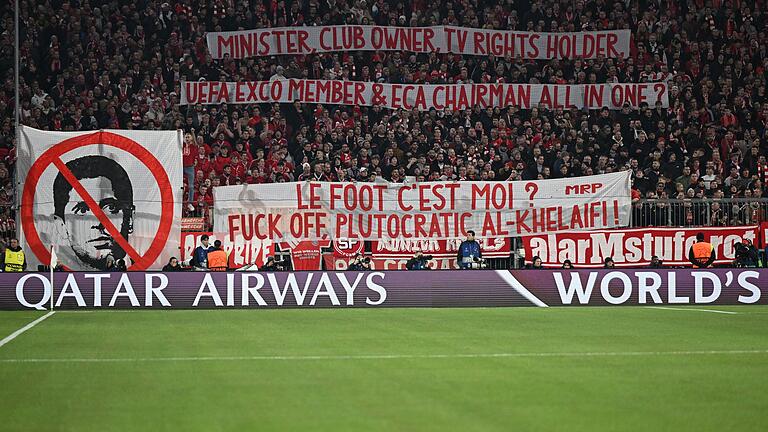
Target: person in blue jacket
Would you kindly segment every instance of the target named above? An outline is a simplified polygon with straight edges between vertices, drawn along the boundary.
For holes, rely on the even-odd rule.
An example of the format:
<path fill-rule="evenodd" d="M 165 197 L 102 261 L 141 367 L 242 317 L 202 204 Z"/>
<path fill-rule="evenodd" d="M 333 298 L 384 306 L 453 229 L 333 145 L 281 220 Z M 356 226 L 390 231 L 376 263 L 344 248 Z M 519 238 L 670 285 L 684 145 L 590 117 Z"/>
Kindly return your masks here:
<path fill-rule="evenodd" d="M 460 244 L 457 257 L 459 268 L 464 269 L 469 269 L 473 268 L 472 264 L 482 257 L 480 245 L 475 239 L 475 232 L 470 229 L 467 233 L 467 239 Z"/>
<path fill-rule="evenodd" d="M 193 253 L 192 259 L 190 263 L 192 267 L 206 269 L 208 268 L 208 253 L 214 250 L 213 246 L 210 245 L 208 235 L 202 235 L 201 238 L 201 245 L 196 248 Z"/>

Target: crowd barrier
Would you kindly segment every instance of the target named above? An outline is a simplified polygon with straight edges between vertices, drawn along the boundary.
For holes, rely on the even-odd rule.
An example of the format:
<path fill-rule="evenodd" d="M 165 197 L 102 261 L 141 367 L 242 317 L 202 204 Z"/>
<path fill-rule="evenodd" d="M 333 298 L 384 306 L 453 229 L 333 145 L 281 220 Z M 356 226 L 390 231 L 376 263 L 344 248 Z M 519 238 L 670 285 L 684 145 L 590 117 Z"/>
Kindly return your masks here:
<path fill-rule="evenodd" d="M 578 306 L 639 305 L 713 305 L 766 304 L 768 291 L 768 269 L 723 269 L 701 270 L 679 269 L 638 269 L 634 270 L 488 270 L 400 272 L 394 271 L 350 272 L 293 272 L 271 273 L 243 272 L 209 272 L 55 273 L 52 286 L 48 275 L 41 273 L 0 273 L 0 309 L 116 309 L 305 308 L 417 307 Z"/>

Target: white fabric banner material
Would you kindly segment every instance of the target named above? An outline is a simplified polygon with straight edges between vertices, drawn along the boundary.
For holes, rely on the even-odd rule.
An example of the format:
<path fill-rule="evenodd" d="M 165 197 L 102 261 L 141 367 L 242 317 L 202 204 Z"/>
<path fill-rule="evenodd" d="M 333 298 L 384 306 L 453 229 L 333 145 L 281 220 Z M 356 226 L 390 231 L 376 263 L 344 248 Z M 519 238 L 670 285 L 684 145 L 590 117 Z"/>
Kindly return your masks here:
<path fill-rule="evenodd" d="M 611 174 L 563 179 L 513 182 L 443 182 L 404 184 L 303 182 L 214 187 L 214 231 L 235 243 L 241 235 L 246 241 L 252 238 L 278 240 L 364 239 L 407 238 L 447 239 L 465 236 L 468 230 L 474 230 L 479 238 L 493 238 L 565 231 L 626 226 L 629 222 L 631 201 L 630 194 L 631 172 L 625 171 Z"/>
<path fill-rule="evenodd" d="M 256 82 L 219 82 L 213 81 L 181 82 L 180 105 L 217 104 L 290 103 L 294 102 L 366 106 L 381 106 L 387 108 L 426 111 L 431 109 L 455 111 L 480 107 L 503 107 L 513 106 L 521 108 L 565 109 L 578 108 L 599 109 L 605 107 L 615 110 L 627 105 L 636 109 L 642 105 L 669 107 L 667 82 L 645 83 L 616 83 L 569 85 L 545 84 L 464 84 L 442 85 L 396 84 L 331 80 L 306 80 L 288 79 Z"/>
<path fill-rule="evenodd" d="M 28 268 L 36 270 L 38 264 L 49 265 L 51 244 L 57 246 L 58 263 L 72 270 L 103 270 L 122 259 L 131 270 L 160 269 L 172 255 L 177 255 L 180 237 L 182 166 L 182 140 L 180 131 L 151 131 L 107 130 L 87 132 L 50 132 L 22 126 L 16 173 L 22 185 L 19 213 L 20 239 L 26 253 Z"/>
<path fill-rule="evenodd" d="M 251 57 L 281 55 L 300 55 L 339 51 L 387 51 L 394 50 L 421 53 L 452 53 L 456 54 L 533 59 L 570 59 L 575 58 L 592 59 L 600 57 L 615 58 L 627 58 L 630 54 L 630 29 L 619 30 L 553 33 L 549 32 L 526 32 L 446 26 L 420 27 L 403 27 L 356 25 L 337 26 L 286 27 L 207 33 L 206 38 L 209 52 L 215 60 L 227 57 L 238 59 Z"/>

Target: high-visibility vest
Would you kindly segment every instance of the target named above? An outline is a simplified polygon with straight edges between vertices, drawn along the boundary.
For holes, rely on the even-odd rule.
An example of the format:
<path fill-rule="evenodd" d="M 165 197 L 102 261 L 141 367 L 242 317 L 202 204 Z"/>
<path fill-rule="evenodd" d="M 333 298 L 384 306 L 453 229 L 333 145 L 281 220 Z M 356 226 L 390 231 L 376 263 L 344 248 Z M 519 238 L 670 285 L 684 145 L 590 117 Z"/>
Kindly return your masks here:
<path fill-rule="evenodd" d="M 5 253 L 5 261 L 4 272 L 23 272 L 23 265 L 25 257 L 23 250 L 16 251 L 12 251 L 10 248 L 6 248 Z"/>
<path fill-rule="evenodd" d="M 226 252 L 222 250 L 216 250 L 208 253 L 208 266 L 209 270 L 214 271 L 226 271 L 227 269 L 228 260 Z"/>
<path fill-rule="evenodd" d="M 692 245 L 693 254 L 695 259 L 700 262 L 704 262 L 708 261 L 711 256 L 712 251 L 713 247 L 710 243 L 706 242 L 698 242 Z M 693 264 L 693 268 L 699 268 L 699 266 Z"/>

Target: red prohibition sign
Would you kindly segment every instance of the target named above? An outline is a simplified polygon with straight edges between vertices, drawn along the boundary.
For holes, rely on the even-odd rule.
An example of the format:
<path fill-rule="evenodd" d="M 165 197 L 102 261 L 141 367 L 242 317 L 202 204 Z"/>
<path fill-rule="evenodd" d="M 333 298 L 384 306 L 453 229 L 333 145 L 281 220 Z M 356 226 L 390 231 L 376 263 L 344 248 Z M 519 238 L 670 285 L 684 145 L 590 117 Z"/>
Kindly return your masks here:
<path fill-rule="evenodd" d="M 154 263 L 163 250 L 169 236 L 173 218 L 173 195 L 172 188 L 165 169 L 153 154 L 136 142 L 126 137 L 109 132 L 102 131 L 78 136 L 62 141 L 45 152 L 34 162 L 27 175 L 23 191 L 21 215 L 22 227 L 29 245 L 34 254 L 44 263 L 50 262 L 50 251 L 41 241 L 34 222 L 33 209 L 37 185 L 42 174 L 50 165 L 54 165 L 76 191 L 112 237 L 135 263 L 130 267 L 134 270 L 144 270 Z M 61 159 L 63 154 L 84 146 L 100 144 L 113 147 L 126 151 L 145 164 L 156 180 L 161 194 L 161 211 L 159 227 L 154 239 L 144 255 L 140 255 L 128 242 L 103 211 Z"/>

